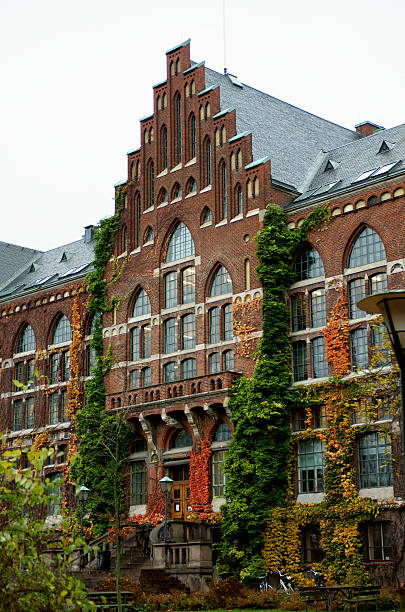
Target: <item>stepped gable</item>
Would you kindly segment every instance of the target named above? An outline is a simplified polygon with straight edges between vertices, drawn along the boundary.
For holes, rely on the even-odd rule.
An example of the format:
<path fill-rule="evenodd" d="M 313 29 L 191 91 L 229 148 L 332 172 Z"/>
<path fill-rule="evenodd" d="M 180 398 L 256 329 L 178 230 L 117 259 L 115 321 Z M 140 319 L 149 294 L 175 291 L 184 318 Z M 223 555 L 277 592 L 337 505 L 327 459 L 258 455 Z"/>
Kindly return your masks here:
<path fill-rule="evenodd" d="M 320 150 L 328 150 L 361 139 L 360 134 L 319 117 L 244 84 L 235 85 L 230 76 L 205 68 L 205 88 L 220 86 L 221 111 L 231 107 L 236 108 L 237 133 L 252 131 L 253 159 L 256 160 L 267 156 L 271 157 L 272 178 L 295 187 L 300 191 L 309 167 L 313 164 Z"/>

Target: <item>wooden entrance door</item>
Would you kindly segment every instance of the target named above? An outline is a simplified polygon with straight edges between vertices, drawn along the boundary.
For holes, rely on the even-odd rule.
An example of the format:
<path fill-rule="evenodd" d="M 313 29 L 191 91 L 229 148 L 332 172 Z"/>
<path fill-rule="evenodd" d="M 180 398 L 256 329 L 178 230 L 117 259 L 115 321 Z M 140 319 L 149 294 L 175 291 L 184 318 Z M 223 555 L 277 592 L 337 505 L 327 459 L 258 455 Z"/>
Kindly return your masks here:
<path fill-rule="evenodd" d="M 170 476 L 173 480 L 171 499 L 171 518 L 176 519 L 185 519 L 188 512 L 190 492 L 189 481 L 189 464 L 185 464 L 183 465 L 174 466 L 170 468 Z"/>

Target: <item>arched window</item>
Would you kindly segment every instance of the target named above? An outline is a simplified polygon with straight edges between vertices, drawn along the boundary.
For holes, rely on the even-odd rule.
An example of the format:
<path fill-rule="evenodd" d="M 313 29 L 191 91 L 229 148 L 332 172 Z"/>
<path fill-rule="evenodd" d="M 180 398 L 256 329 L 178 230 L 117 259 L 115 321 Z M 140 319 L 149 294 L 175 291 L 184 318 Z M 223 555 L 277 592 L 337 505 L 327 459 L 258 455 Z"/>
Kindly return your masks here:
<path fill-rule="evenodd" d="M 234 351 L 232 350 L 227 350 L 222 353 L 223 364 L 223 371 L 229 371 L 234 369 Z"/>
<path fill-rule="evenodd" d="M 139 194 L 138 194 L 136 198 L 135 205 L 135 230 L 136 246 L 138 247 L 140 246 L 141 226 L 141 198 Z"/>
<path fill-rule="evenodd" d="M 236 157 L 234 152 L 232 152 L 230 158 L 231 171 L 236 169 Z"/>
<path fill-rule="evenodd" d="M 145 232 L 144 239 L 144 244 L 146 244 L 150 243 L 154 241 L 154 233 L 153 229 L 154 228 L 148 227 Z"/>
<path fill-rule="evenodd" d="M 172 77 L 175 73 L 175 65 L 173 61 L 171 62 L 170 63 L 170 74 Z"/>
<path fill-rule="evenodd" d="M 154 165 L 153 161 L 150 161 L 148 165 L 147 182 L 147 207 L 149 208 L 154 206 Z"/>
<path fill-rule="evenodd" d="M 135 300 L 134 305 L 132 311 L 132 317 L 137 317 L 151 314 L 151 309 L 149 297 L 143 288 L 138 294 Z"/>
<path fill-rule="evenodd" d="M 51 344 L 56 344 L 64 342 L 71 342 L 72 338 L 72 332 L 70 323 L 66 316 L 62 315 L 58 320 L 53 330 Z"/>
<path fill-rule="evenodd" d="M 168 164 L 167 153 L 167 130 L 166 126 L 162 126 L 160 134 L 160 169 L 161 171 L 167 168 Z"/>
<path fill-rule="evenodd" d="M 189 447 L 193 445 L 193 440 L 191 435 L 188 431 L 184 429 L 179 429 L 174 435 L 171 440 L 171 445 L 170 443 L 171 448 L 180 448 Z"/>
<path fill-rule="evenodd" d="M 174 143 L 175 147 L 174 156 L 176 164 L 180 164 L 182 160 L 182 137 L 181 124 L 182 118 L 181 99 L 180 92 L 176 92 L 174 100 L 175 118 L 174 125 Z"/>
<path fill-rule="evenodd" d="M 150 142 L 153 142 L 154 138 L 154 131 L 152 126 L 149 131 L 149 136 Z"/>
<path fill-rule="evenodd" d="M 215 141 L 216 147 L 219 147 L 220 145 L 220 132 L 218 128 L 215 131 Z"/>
<path fill-rule="evenodd" d="M 211 353 L 209 356 L 209 373 L 211 374 L 215 374 L 220 372 L 220 356 L 218 352 L 214 352 L 216 353 Z"/>
<path fill-rule="evenodd" d="M 182 190 L 180 184 L 176 182 L 173 187 L 172 191 L 172 195 L 171 197 L 172 201 L 178 199 L 180 199 L 182 196 Z"/>
<path fill-rule="evenodd" d="M 188 83 L 186 83 L 185 88 L 185 97 L 189 97 L 190 93 L 190 88 Z"/>
<path fill-rule="evenodd" d="M 377 233 L 368 227 L 366 227 L 357 237 L 351 249 L 348 262 L 348 268 L 366 265 L 368 264 L 386 259 L 386 254 L 384 246 L 380 238 Z"/>
<path fill-rule="evenodd" d="M 181 69 L 181 64 L 180 59 L 179 57 L 176 61 L 176 74 L 179 74 Z"/>
<path fill-rule="evenodd" d="M 210 117 L 211 115 L 211 109 L 209 101 L 206 105 L 206 118 Z"/>
<path fill-rule="evenodd" d="M 293 271 L 295 276 L 295 280 L 299 281 L 324 275 L 324 269 L 322 260 L 318 252 L 312 247 L 309 244 L 296 258 L 293 265 Z"/>
<path fill-rule="evenodd" d="M 178 370 L 177 363 L 173 361 L 172 362 L 166 363 L 163 367 L 164 382 L 166 383 L 169 382 L 173 382 L 177 380 L 177 374 Z"/>
<path fill-rule="evenodd" d="M 192 177 L 190 177 L 187 183 L 186 188 L 186 195 L 187 195 L 198 192 L 197 191 L 197 185 L 195 179 Z"/>
<path fill-rule="evenodd" d="M 237 165 L 238 169 L 241 169 L 243 164 L 242 151 L 239 149 L 237 153 Z"/>
<path fill-rule="evenodd" d="M 227 187 L 227 172 L 225 162 L 222 162 L 220 166 L 220 195 L 221 217 L 222 219 L 226 219 L 228 214 L 228 210 Z"/>
<path fill-rule="evenodd" d="M 164 93 L 163 98 L 163 108 L 166 108 L 167 106 L 167 95 L 168 94 Z"/>
<path fill-rule="evenodd" d="M 167 250 L 165 260 L 167 262 L 175 261 L 187 257 L 195 255 L 194 243 L 190 232 L 186 226 L 182 223 L 178 223 L 171 235 L 167 246 Z"/>
<path fill-rule="evenodd" d="M 26 325 L 21 332 L 18 338 L 16 350 L 17 353 L 32 351 L 36 349 L 36 342 L 35 335 L 31 326 L 30 325 Z"/>
<path fill-rule="evenodd" d="M 195 95 L 195 90 L 196 92 L 195 86 L 195 82 L 193 79 L 191 82 L 191 96 L 194 95 Z"/>
<path fill-rule="evenodd" d="M 196 359 L 192 358 L 184 359 L 181 363 L 181 379 L 190 379 L 195 377 L 196 375 Z"/>
<path fill-rule="evenodd" d="M 225 144 L 226 142 L 226 128 L 224 124 L 221 129 L 221 136 L 222 144 Z"/>
<path fill-rule="evenodd" d="M 204 208 L 202 215 L 201 222 L 202 226 L 204 224 L 212 223 L 212 213 L 210 209 L 206 207 L 207 208 Z"/>
<path fill-rule="evenodd" d="M 232 436 L 230 428 L 227 423 L 223 422 L 222 422 L 216 427 L 212 442 L 224 442 L 228 441 L 232 439 Z"/>
<path fill-rule="evenodd" d="M 204 118 L 204 108 L 201 104 L 199 110 L 200 121 L 202 121 Z"/>
<path fill-rule="evenodd" d="M 221 266 L 215 273 L 210 284 L 209 295 L 211 297 L 217 296 L 233 292 L 232 291 L 232 282 L 229 274 L 225 267 Z"/>
<path fill-rule="evenodd" d="M 255 177 L 254 180 L 253 185 L 254 183 L 254 195 L 256 198 L 259 194 L 259 181 L 258 177 Z"/>
<path fill-rule="evenodd" d="M 192 159 L 196 157 L 196 120 L 194 114 L 192 113 L 189 118 L 188 127 L 188 140 L 190 149 L 189 154 L 190 159 Z"/>
<path fill-rule="evenodd" d="M 162 188 L 159 192 L 158 199 L 158 205 L 161 205 L 168 202 L 168 195 L 166 189 Z"/>
<path fill-rule="evenodd" d="M 162 106 L 161 98 L 159 94 L 157 97 L 157 110 L 161 110 Z"/>
<path fill-rule="evenodd" d="M 212 165 L 211 146 L 211 142 L 209 138 L 204 139 L 203 154 L 203 178 L 204 186 L 211 185 L 212 179 Z"/>

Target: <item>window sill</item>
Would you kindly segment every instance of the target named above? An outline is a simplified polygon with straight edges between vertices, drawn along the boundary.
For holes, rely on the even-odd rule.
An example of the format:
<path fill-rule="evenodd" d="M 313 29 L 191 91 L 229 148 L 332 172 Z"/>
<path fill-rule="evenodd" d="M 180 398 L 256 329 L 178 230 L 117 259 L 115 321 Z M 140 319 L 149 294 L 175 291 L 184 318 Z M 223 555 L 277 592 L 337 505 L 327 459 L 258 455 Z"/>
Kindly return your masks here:
<path fill-rule="evenodd" d="M 257 208 L 247 212 L 246 217 L 249 217 L 254 216 L 259 214 L 259 208 Z"/>
<path fill-rule="evenodd" d="M 174 199 L 170 202 L 173 204 L 181 201 L 182 199 L 182 197 L 178 197 Z"/>
<path fill-rule="evenodd" d="M 158 209 L 162 208 L 168 205 L 168 201 L 164 201 L 166 202 L 163 202 L 157 206 Z"/>
<path fill-rule="evenodd" d="M 323 491 L 318 493 L 304 493 L 298 494 L 297 499 L 297 503 L 304 504 L 315 504 L 320 503 L 323 501 L 325 493 L 324 495 Z"/>
<path fill-rule="evenodd" d="M 209 185 L 204 188 L 200 190 L 200 193 L 203 193 L 208 192 L 212 190 L 212 186 L 211 184 Z"/>
<path fill-rule="evenodd" d="M 194 191 L 190 193 L 185 196 L 185 199 L 190 198 L 196 195 L 197 195 L 197 191 Z"/>
<path fill-rule="evenodd" d="M 143 211 L 143 214 L 146 214 L 153 211 L 154 210 L 154 206 L 152 206 L 148 208 Z"/>
<path fill-rule="evenodd" d="M 195 157 L 190 160 L 190 161 L 185 164 L 185 168 L 186 167 L 190 166 L 196 163 L 196 157 Z"/>
<path fill-rule="evenodd" d="M 236 216 L 229 221 L 232 223 L 243 219 L 243 214 L 240 214 Z"/>
<path fill-rule="evenodd" d="M 170 171 L 171 173 L 179 170 L 183 168 L 182 163 L 179 164 L 171 169 Z"/>
<path fill-rule="evenodd" d="M 168 170 L 166 167 L 164 170 L 159 173 L 156 177 L 157 178 L 163 177 L 164 176 L 168 174 Z"/>
<path fill-rule="evenodd" d="M 394 498 L 394 491 L 393 486 L 389 486 L 385 487 L 365 488 L 359 489 L 359 496 L 364 498 L 379 499 L 389 500 Z"/>
<path fill-rule="evenodd" d="M 228 222 L 227 219 L 223 219 L 223 220 L 216 224 L 215 226 L 216 228 L 219 227 L 227 225 Z"/>

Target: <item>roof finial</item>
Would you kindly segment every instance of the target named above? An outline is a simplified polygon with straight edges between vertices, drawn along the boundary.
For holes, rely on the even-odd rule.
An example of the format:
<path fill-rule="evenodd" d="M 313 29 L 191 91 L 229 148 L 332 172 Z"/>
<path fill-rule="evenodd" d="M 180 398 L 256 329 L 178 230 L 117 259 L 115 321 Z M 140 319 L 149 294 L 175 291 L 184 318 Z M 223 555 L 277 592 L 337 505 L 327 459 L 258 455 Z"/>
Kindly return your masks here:
<path fill-rule="evenodd" d="M 223 0 L 222 4 L 223 8 L 223 43 L 224 63 L 224 75 L 228 74 L 227 73 L 226 60 L 226 15 L 225 4 L 226 0 Z"/>

